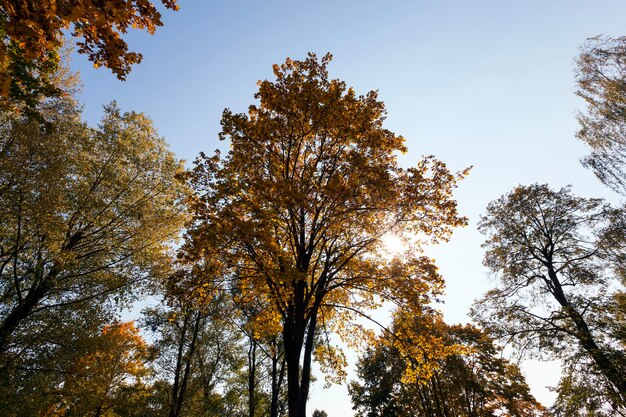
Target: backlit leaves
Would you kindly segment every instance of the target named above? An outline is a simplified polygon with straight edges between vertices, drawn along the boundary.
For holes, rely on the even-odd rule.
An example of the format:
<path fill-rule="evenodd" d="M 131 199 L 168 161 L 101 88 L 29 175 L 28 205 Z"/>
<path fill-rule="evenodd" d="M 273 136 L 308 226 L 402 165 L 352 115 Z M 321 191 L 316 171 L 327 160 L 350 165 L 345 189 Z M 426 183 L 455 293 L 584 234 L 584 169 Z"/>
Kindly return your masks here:
<path fill-rule="evenodd" d="M 78 52 L 86 54 L 95 67 L 103 66 L 109 68 L 121 80 L 125 79 L 134 64 L 141 62 L 142 54 L 129 50 L 123 36 L 130 28 L 144 30 L 151 34 L 162 24 L 161 14 L 151 0 L 111 0 L 105 1 L 83 0 L 27 0 L 23 1 L 3 0 L 0 4 L 0 88 L 1 105 L 8 107 L 11 100 L 33 107 L 39 98 L 52 96 L 62 93 L 49 79 L 59 63 L 59 52 L 64 36 L 64 31 L 69 31 L 77 40 Z M 161 0 L 162 4 L 168 9 L 177 10 L 176 0 Z"/>
<path fill-rule="evenodd" d="M 354 319 L 362 319 L 368 311 L 388 301 L 418 315 L 441 291 L 443 284 L 431 260 L 409 252 L 401 259 L 390 260 L 380 252 L 381 237 L 390 232 L 424 237 L 428 242 L 448 239 L 453 227 L 465 225 L 466 219 L 458 215 L 452 193 L 457 183 L 467 172 L 451 173 L 444 164 L 433 157 L 426 157 L 408 170 L 399 166 L 396 155 L 406 151 L 404 138 L 384 128 L 385 110 L 375 91 L 359 96 L 342 81 L 329 79 L 327 68 L 332 56 L 317 57 L 311 53 L 304 61 L 287 60 L 284 64 L 274 66 L 275 81 L 259 81 L 258 102 L 249 107 L 247 115 L 224 110 L 220 138 L 230 140 L 231 149 L 226 157 L 200 155 L 188 179 L 197 192 L 191 202 L 196 217 L 182 256 L 188 262 L 209 264 L 214 259 L 221 263 L 231 283 L 216 275 L 205 277 L 237 289 L 243 302 L 261 298 L 273 313 L 263 320 L 276 332 L 282 329 L 273 325 L 275 314 L 280 317 L 282 328 L 295 326 L 305 333 L 308 325 L 315 321 L 314 328 L 333 329 L 357 339 L 369 332 L 360 332 Z M 414 239 L 415 250 L 419 248 L 420 240 Z"/>

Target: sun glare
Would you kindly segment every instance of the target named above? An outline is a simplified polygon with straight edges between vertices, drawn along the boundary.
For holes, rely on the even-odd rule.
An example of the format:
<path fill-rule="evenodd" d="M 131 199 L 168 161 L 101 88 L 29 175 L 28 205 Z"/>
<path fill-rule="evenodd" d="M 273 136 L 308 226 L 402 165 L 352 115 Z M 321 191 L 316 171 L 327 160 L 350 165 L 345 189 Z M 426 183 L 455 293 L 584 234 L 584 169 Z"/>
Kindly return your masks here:
<path fill-rule="evenodd" d="M 407 248 L 406 244 L 400 236 L 393 234 L 386 234 L 381 237 L 381 241 L 383 250 L 391 256 L 399 255 L 405 252 Z"/>

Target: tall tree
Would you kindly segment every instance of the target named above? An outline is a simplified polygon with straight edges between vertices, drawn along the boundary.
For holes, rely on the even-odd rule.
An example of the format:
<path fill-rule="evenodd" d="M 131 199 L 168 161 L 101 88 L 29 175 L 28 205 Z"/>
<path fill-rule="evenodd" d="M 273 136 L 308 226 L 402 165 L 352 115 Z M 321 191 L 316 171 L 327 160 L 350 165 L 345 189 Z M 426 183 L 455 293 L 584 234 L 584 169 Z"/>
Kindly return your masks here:
<path fill-rule="evenodd" d="M 27 117 L 6 120 L 0 129 L 0 370 L 16 356 L 36 347 L 38 332 L 50 325 L 50 316 L 60 316 L 70 306 L 86 302 L 103 304 L 132 295 L 130 290 L 170 273 L 171 244 L 175 241 L 185 219 L 181 202 L 186 188 L 173 178 L 182 168 L 182 163 L 176 159 L 156 132 L 149 119 L 139 113 L 122 113 L 115 105 L 107 106 L 100 128 L 90 129 L 80 121 L 75 105 L 66 103 L 57 108 L 46 110 L 50 129 Z"/>
<path fill-rule="evenodd" d="M 489 291 L 473 310 L 475 317 L 495 331 L 500 336 L 506 337 L 520 347 L 566 359 L 577 355 L 577 345 L 607 382 L 608 390 L 603 394 L 622 408 L 626 406 L 626 357 L 623 344 L 619 344 L 607 324 L 615 310 L 612 288 L 616 288 L 618 274 L 623 273 L 624 244 L 623 211 L 613 210 L 599 199 L 587 199 L 573 196 L 568 187 L 555 191 L 544 185 L 518 186 L 510 193 L 491 203 L 479 225 L 480 230 L 487 235 L 484 264 L 497 274 L 499 287 Z"/>
<path fill-rule="evenodd" d="M 486 333 L 472 326 L 449 326 L 439 318 L 421 332 L 434 332 L 448 344 L 461 344 L 466 352 L 449 356 L 436 364 L 437 370 L 428 378 L 409 381 L 404 379 L 407 362 L 383 334 L 358 362 L 357 373 L 362 382 L 352 381 L 349 390 L 357 415 L 363 417 L 493 417 L 502 415 L 524 417 L 543 415 L 544 409 L 532 396 L 520 370 L 501 357 L 498 349 Z M 411 325 L 422 327 L 425 323 L 415 319 Z"/>
<path fill-rule="evenodd" d="M 592 149 L 592 153 L 583 160 L 583 165 L 589 167 L 604 184 L 626 196 L 626 37 L 611 38 L 598 36 L 587 40 L 581 48 L 581 53 L 577 60 L 577 77 L 578 87 L 577 94 L 587 102 L 587 111 L 578 115 L 580 127 L 577 137 L 587 143 Z"/>
<path fill-rule="evenodd" d="M 235 114 L 228 110 L 223 113 L 221 138 L 231 140 L 231 149 L 227 157 L 201 155 L 189 177 L 197 195 L 192 201 L 196 221 L 189 231 L 183 256 L 191 263 L 219 257 L 230 272 L 226 275 L 248 300 L 259 297 L 268 308 L 259 313 L 258 325 L 269 327 L 282 334 L 287 367 L 288 408 L 290 417 L 305 417 L 309 391 L 312 355 L 319 330 L 335 330 L 355 344 L 363 334 L 354 319 L 388 300 L 415 314 L 420 314 L 432 295 L 440 290 L 442 282 L 430 258 L 416 256 L 391 261 L 380 253 L 380 238 L 387 233 L 407 234 L 435 241 L 447 238 L 454 226 L 465 225 L 465 219 L 458 216 L 452 193 L 457 181 L 466 173 L 452 174 L 441 161 L 431 157 L 423 158 L 415 167 L 404 169 L 398 165 L 397 154 L 405 151 L 404 138 L 384 128 L 385 108 L 374 91 L 360 97 L 342 81 L 329 79 L 327 68 L 331 55 L 319 59 L 312 53 L 303 61 L 288 60 L 283 64 L 274 66 L 275 81 L 259 81 L 258 104 L 249 106 L 248 114 Z"/>
<path fill-rule="evenodd" d="M 2 37 L 0 44 L 0 105 L 6 108 L 9 104 L 8 99 L 34 108 L 39 98 L 60 94 L 60 89 L 50 78 L 59 63 L 59 49 L 67 32 L 77 39 L 78 52 L 86 54 L 96 67 L 105 65 L 122 80 L 126 78 L 132 65 L 140 62 L 143 55 L 128 50 L 128 46 L 122 36 L 130 28 L 145 30 L 153 34 L 157 26 L 162 26 L 161 14 L 151 0 L 94 1 L 60 0 L 1 0 L 0 5 L 0 33 Z M 176 0 L 160 0 L 167 9 L 178 10 Z"/>
<path fill-rule="evenodd" d="M 222 298 L 214 298 L 202 306 L 183 297 L 174 297 L 170 294 L 168 301 L 168 308 L 161 307 L 149 309 L 144 312 L 146 326 L 153 332 L 157 351 L 156 365 L 158 389 L 166 393 L 162 406 L 163 414 L 171 417 L 188 416 L 208 416 L 231 415 L 224 411 L 224 395 L 220 392 L 224 386 L 229 384 L 238 376 L 243 365 L 244 352 L 241 346 L 241 337 L 230 319 L 232 310 L 231 304 Z"/>

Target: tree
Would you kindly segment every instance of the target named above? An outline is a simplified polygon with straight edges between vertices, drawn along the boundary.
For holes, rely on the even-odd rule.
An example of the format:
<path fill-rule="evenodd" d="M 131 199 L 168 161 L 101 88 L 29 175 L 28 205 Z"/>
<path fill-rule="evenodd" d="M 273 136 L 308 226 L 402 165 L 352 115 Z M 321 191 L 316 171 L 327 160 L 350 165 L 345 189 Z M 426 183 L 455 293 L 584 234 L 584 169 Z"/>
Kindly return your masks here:
<path fill-rule="evenodd" d="M 49 410 L 57 415 L 70 416 L 98 416 L 110 415 L 108 411 L 123 407 L 126 403 L 136 401 L 148 395 L 148 391 L 142 383 L 142 379 L 150 374 L 147 364 L 150 358 L 150 350 L 132 321 L 104 326 L 99 335 L 83 341 L 75 347 L 85 353 L 76 360 L 68 370 L 61 391 L 62 402 L 50 406 Z"/>
<path fill-rule="evenodd" d="M 115 413 L 129 417 L 147 414 L 139 412 L 149 401 L 151 389 L 143 380 L 150 375 L 148 363 L 151 358 L 151 349 L 139 335 L 137 330 L 132 322 L 103 324 L 97 315 L 101 310 L 96 308 L 69 306 L 63 313 L 72 317 L 56 317 L 55 329 L 49 329 L 37 339 L 37 348 L 15 358 L 0 376 L 0 407 L 3 411 L 3 416 L 11 417 L 32 416 L 79 416 Z M 74 317 L 83 314 L 85 317 Z"/>
<path fill-rule="evenodd" d="M 499 287 L 490 291 L 473 308 L 473 315 L 500 336 L 506 337 L 518 347 L 566 359 L 574 357 L 579 351 L 571 346 L 577 346 L 592 363 L 595 370 L 605 378 L 609 389 L 604 394 L 608 401 L 626 407 L 626 360 L 622 344 L 616 343 L 615 335 L 606 324 L 612 320 L 614 301 L 611 289 L 616 287 L 618 274 L 623 274 L 624 245 L 623 228 L 623 211 L 612 209 L 598 199 L 587 199 L 573 196 L 569 188 L 553 191 L 546 185 L 518 186 L 509 194 L 489 204 L 486 214 L 479 223 L 479 229 L 488 236 L 484 246 L 486 250 L 484 262 L 498 277 Z"/>
<path fill-rule="evenodd" d="M 33 108 L 41 97 L 48 97 L 62 93 L 50 79 L 59 63 L 59 50 L 66 31 L 71 30 L 71 35 L 79 39 L 77 43 L 79 53 L 87 54 L 96 67 L 106 66 L 121 80 L 125 79 L 132 65 L 140 62 L 143 55 L 128 50 L 128 46 L 122 37 L 130 27 L 147 31 L 152 35 L 157 27 L 162 25 L 161 15 L 151 0 L 126 0 L 107 2 L 90 0 L 85 1 L 28 0 L 24 1 L 4 0 L 0 2 L 0 32 L 2 39 L 0 46 L 0 95 L 4 108 L 8 106 L 7 100 L 13 100 Z M 167 9 L 178 10 L 176 0 L 160 0 Z"/>
<path fill-rule="evenodd" d="M 87 354 L 87 348 L 94 345 L 88 341 L 97 338 L 112 316 L 107 304 L 87 302 L 69 305 L 62 309 L 51 310 L 41 315 L 35 326 L 29 326 L 30 332 L 23 331 L 19 334 L 20 348 L 19 354 L 8 355 L 4 356 L 0 373 L 0 408 L 6 417 L 21 417 L 46 414 L 45 410 L 54 410 L 65 403 L 66 394 L 60 389 L 80 358 Z"/>
<path fill-rule="evenodd" d="M 62 317 L 68 307 L 89 304 L 113 305 L 114 296 L 119 302 L 132 296 L 132 292 L 170 273 L 172 246 L 185 220 L 182 202 L 186 188 L 173 178 L 183 166 L 166 147 L 165 143 L 157 134 L 149 119 L 139 113 L 122 113 L 115 104 L 105 107 L 105 115 L 98 129 L 90 129 L 81 122 L 75 105 L 66 101 L 64 105 L 46 110 L 46 117 L 53 127 L 49 130 L 29 117 L 5 118 L 0 131 L 0 370 L 18 356 L 38 349 L 38 333 L 53 324 L 51 317 Z"/>
<path fill-rule="evenodd" d="M 577 61 L 577 77 L 578 87 L 577 94 L 587 102 L 587 113 L 577 115 L 580 127 L 577 137 L 591 147 L 592 153 L 583 159 L 583 165 L 592 169 L 596 176 L 605 184 L 617 192 L 626 195 L 626 37 L 610 38 L 598 36 L 587 40 L 581 48 L 581 53 Z"/>
<path fill-rule="evenodd" d="M 257 300 L 251 302 L 242 300 L 238 294 L 233 297 L 238 311 L 238 327 L 245 338 L 248 349 L 248 363 L 247 367 L 248 379 L 248 416 L 253 417 L 259 414 L 271 417 L 277 417 L 283 413 L 286 400 L 284 379 L 285 375 L 285 357 L 282 339 L 271 326 L 258 325 L 258 320 L 263 318 L 263 312 L 272 306 L 263 305 Z M 264 398 L 269 399 L 267 409 L 263 411 L 259 403 Z"/>
<path fill-rule="evenodd" d="M 449 345 L 458 344 L 464 346 L 466 352 L 449 356 L 437 364 L 437 369 L 431 377 L 414 381 L 404 381 L 406 362 L 395 347 L 383 336 L 358 361 L 357 373 L 362 383 L 353 381 L 348 388 L 358 417 L 493 417 L 502 415 L 523 417 L 543 415 L 543 408 L 533 397 L 518 367 L 500 357 L 499 351 L 487 334 L 471 325 L 459 325 L 449 326 L 438 318 L 433 326 L 420 331 L 434 332 Z M 417 320 L 412 325 L 421 327 L 424 323 Z"/>
<path fill-rule="evenodd" d="M 192 204 L 195 217 L 182 256 L 188 262 L 201 264 L 213 259 L 221 259 L 225 273 L 205 276 L 213 286 L 232 285 L 243 293 L 243 300 L 260 299 L 268 308 L 260 312 L 256 324 L 282 334 L 287 368 L 288 407 L 290 417 L 305 416 L 316 336 L 322 331 L 337 331 L 354 344 L 364 335 L 355 319 L 385 301 L 395 303 L 413 314 L 419 314 L 442 287 L 442 281 L 430 259 L 416 256 L 391 261 L 380 253 L 382 235 L 391 233 L 415 236 L 417 248 L 421 237 L 435 241 L 447 238 L 454 226 L 464 225 L 466 220 L 458 215 L 452 192 L 457 182 L 466 172 L 454 174 L 433 157 L 425 157 L 415 167 L 404 169 L 398 165 L 397 154 L 406 151 L 403 138 L 383 128 L 385 110 L 375 91 L 360 97 L 342 81 L 329 79 L 327 69 L 331 56 L 327 55 L 319 61 L 313 53 L 302 61 L 287 60 L 284 64 L 274 66 L 276 81 L 259 81 L 258 104 L 250 106 L 247 115 L 224 111 L 220 138 L 231 140 L 231 150 L 226 158 L 201 154 L 188 178 L 196 191 Z M 341 363 L 340 356 L 328 350 L 319 353 L 335 366 Z"/>
<path fill-rule="evenodd" d="M 229 302 L 221 298 L 214 298 L 207 304 L 200 306 L 183 297 L 168 294 L 168 308 L 158 307 L 144 311 L 146 326 L 154 333 L 157 352 L 156 365 L 159 390 L 167 392 L 162 406 L 163 414 L 171 417 L 188 416 L 209 416 L 232 415 L 224 410 L 224 396 L 220 392 L 224 386 L 231 383 L 237 376 L 243 364 L 243 353 L 240 344 L 242 339 L 229 319 L 232 308 Z"/>
<path fill-rule="evenodd" d="M 609 417 L 626 416 L 626 409 L 620 406 L 614 397 L 606 395 L 613 390 L 611 384 L 597 368 L 585 352 L 579 349 L 576 354 L 564 361 L 562 368 L 562 375 L 558 385 L 553 389 L 557 392 L 557 397 L 550 410 L 555 417 Z"/>

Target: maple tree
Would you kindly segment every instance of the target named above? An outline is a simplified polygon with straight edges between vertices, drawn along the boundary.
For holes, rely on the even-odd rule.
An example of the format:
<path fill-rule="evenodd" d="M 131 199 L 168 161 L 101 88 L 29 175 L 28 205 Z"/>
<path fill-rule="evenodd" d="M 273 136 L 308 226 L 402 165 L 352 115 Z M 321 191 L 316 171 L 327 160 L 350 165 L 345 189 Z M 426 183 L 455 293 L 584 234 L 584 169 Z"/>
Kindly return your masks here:
<path fill-rule="evenodd" d="M 102 328 L 113 318 L 113 313 L 106 303 L 84 302 L 66 306 L 62 309 L 50 310 L 46 313 L 39 315 L 39 319 L 20 329 L 19 334 L 13 334 L 13 340 L 19 343 L 20 350 L 1 357 L 0 372 L 0 406 L 3 416 L 12 417 L 46 414 L 45 410 L 57 409 L 55 405 L 64 403 L 64 395 L 60 390 L 68 374 L 79 358 L 87 353 L 87 347 L 93 344 L 85 342 L 99 336 Z"/>
<path fill-rule="evenodd" d="M 98 416 L 111 415 L 108 411 L 121 407 L 126 400 L 138 400 L 134 396 L 147 396 L 148 392 L 142 386 L 142 378 L 149 376 L 149 370 L 146 364 L 150 358 L 149 347 L 140 335 L 133 322 L 122 322 L 104 326 L 99 335 L 82 341 L 75 346 L 86 353 L 76 360 L 68 370 L 61 391 L 62 401 L 50 407 L 51 415 L 68 416 Z"/>
<path fill-rule="evenodd" d="M 623 343 L 619 342 L 619 319 L 624 313 L 615 302 L 614 289 L 619 288 L 619 277 L 623 277 L 625 211 L 612 208 L 599 199 L 587 199 L 574 196 L 568 187 L 554 191 L 546 185 L 519 186 L 510 193 L 489 204 L 486 214 L 479 225 L 480 230 L 487 235 L 484 264 L 497 274 L 499 286 L 486 294 L 473 308 L 473 316 L 501 337 L 505 337 L 519 348 L 568 360 L 582 354 L 591 365 L 593 370 L 586 382 L 591 383 L 593 374 L 600 375 L 605 382 L 595 386 L 608 388 L 602 394 L 608 402 L 614 402 L 624 409 L 626 397 L 626 356 Z"/>
<path fill-rule="evenodd" d="M 38 334 L 29 341 L 36 345 L 30 350 L 25 350 L 0 371 L 0 406 L 4 416 L 13 417 L 36 415 L 53 417 L 97 415 L 98 411 L 103 415 L 146 416 L 140 410 L 150 401 L 151 389 L 144 379 L 150 376 L 149 364 L 152 350 L 139 335 L 138 330 L 132 322 L 122 323 L 118 322 L 106 323 L 99 315 L 108 312 L 96 304 L 79 308 L 75 305 L 65 308 L 63 314 L 51 317 L 47 327 L 42 326 L 32 331 Z"/>
<path fill-rule="evenodd" d="M 248 361 L 247 367 L 248 381 L 247 387 L 248 395 L 248 416 L 253 417 L 259 414 L 271 417 L 277 417 L 282 414 L 286 404 L 285 387 L 284 383 L 286 367 L 284 350 L 281 335 L 276 333 L 274 326 L 259 325 L 258 320 L 263 320 L 264 312 L 271 307 L 259 299 L 251 300 L 241 299 L 245 295 L 235 291 L 233 295 L 235 309 L 233 312 L 240 331 L 245 337 Z M 268 403 L 265 411 L 260 403 L 264 400 Z"/>
<path fill-rule="evenodd" d="M 250 106 L 247 115 L 224 110 L 220 138 L 230 140 L 231 150 L 225 158 L 201 154 L 188 178 L 196 193 L 191 203 L 195 218 L 181 256 L 187 262 L 203 266 L 220 260 L 221 272 L 202 275 L 211 288 L 236 287 L 243 301 L 259 300 L 266 306 L 254 320 L 254 326 L 264 334 L 281 333 L 287 367 L 288 410 L 291 417 L 305 416 L 314 352 L 327 369 L 338 369 L 344 361 L 340 352 L 327 344 L 315 343 L 319 334 L 335 330 L 353 345 L 371 334 L 356 319 L 387 301 L 397 305 L 408 314 L 419 315 L 441 290 L 443 282 L 430 258 L 417 256 L 411 251 L 392 260 L 382 254 L 381 236 L 391 233 L 412 236 L 414 249 L 419 250 L 420 240 L 438 241 L 448 238 L 453 227 L 466 224 L 466 220 L 458 215 L 452 191 L 467 171 L 455 174 L 433 157 L 425 157 L 413 167 L 404 169 L 397 163 L 397 154 L 406 151 L 404 138 L 384 128 L 385 108 L 374 91 L 360 97 L 342 81 L 329 79 L 327 66 L 331 59 L 330 53 L 319 60 L 311 53 L 302 61 L 287 59 L 284 64 L 274 66 L 275 81 L 261 81 L 256 96 L 260 103 Z M 425 339 L 422 349 L 431 350 Z"/>
<path fill-rule="evenodd" d="M 583 164 L 591 169 L 601 181 L 614 190 L 622 194 L 626 194 L 626 37 L 611 38 L 598 36 L 587 40 L 581 48 L 581 53 L 577 60 L 577 79 L 578 87 L 577 94 L 584 99 L 587 105 L 587 111 L 578 115 L 580 126 L 577 137 L 591 147 L 592 153 L 583 159 Z"/>
<path fill-rule="evenodd" d="M 132 65 L 142 61 L 142 54 L 129 50 L 123 36 L 130 28 L 145 30 L 152 34 L 158 26 L 162 25 L 161 14 L 151 0 L 82 1 L 72 0 L 1 0 L 0 5 L 0 87 L 1 105 L 8 106 L 8 99 L 33 107 L 41 97 L 57 95 L 61 92 L 50 77 L 55 71 L 59 63 L 59 52 L 66 30 L 77 39 L 78 52 L 86 54 L 96 67 L 101 66 L 107 67 L 122 80 L 126 78 Z M 160 0 L 167 9 L 178 10 L 176 0 Z"/>
<path fill-rule="evenodd" d="M 361 417 L 493 417 L 502 415 L 523 417 L 543 415 L 544 409 L 532 396 L 519 368 L 500 357 L 499 349 L 486 333 L 470 325 L 447 325 L 439 317 L 426 326 L 422 319 L 413 320 L 411 325 L 419 327 L 421 332 L 433 332 L 448 345 L 462 345 L 466 351 L 441 359 L 436 358 L 437 368 L 430 377 L 409 381 L 404 378 L 408 361 L 386 337 L 379 337 L 357 364 L 357 374 L 362 382 L 353 381 L 349 388 L 354 408 Z"/>

